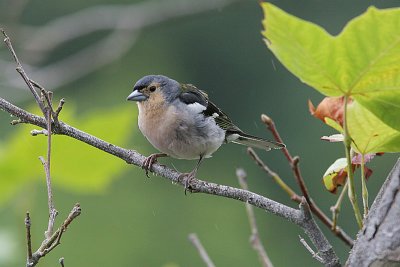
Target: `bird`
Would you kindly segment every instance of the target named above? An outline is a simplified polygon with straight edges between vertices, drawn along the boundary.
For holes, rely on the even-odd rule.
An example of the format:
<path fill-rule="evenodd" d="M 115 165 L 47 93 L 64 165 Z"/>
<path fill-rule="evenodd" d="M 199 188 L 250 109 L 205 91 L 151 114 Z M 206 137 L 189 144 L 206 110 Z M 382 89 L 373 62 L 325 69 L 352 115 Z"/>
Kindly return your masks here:
<path fill-rule="evenodd" d="M 138 126 L 141 132 L 154 147 L 162 153 L 153 153 L 145 159 L 141 167 L 145 170 L 146 176 L 154 163 L 161 157 L 169 157 L 190 160 L 197 160 L 197 164 L 191 172 L 183 174 L 185 190 L 189 189 L 190 182 L 195 176 L 204 158 L 209 158 L 224 143 L 233 143 L 262 149 L 268 151 L 272 149 L 281 149 L 286 146 L 282 143 L 271 141 L 245 133 L 233 123 L 226 113 L 209 100 L 208 94 L 191 84 L 180 83 L 175 80 L 163 75 L 148 75 L 139 79 L 135 84 L 132 93 L 128 94 L 127 101 L 137 101 L 138 111 Z"/>

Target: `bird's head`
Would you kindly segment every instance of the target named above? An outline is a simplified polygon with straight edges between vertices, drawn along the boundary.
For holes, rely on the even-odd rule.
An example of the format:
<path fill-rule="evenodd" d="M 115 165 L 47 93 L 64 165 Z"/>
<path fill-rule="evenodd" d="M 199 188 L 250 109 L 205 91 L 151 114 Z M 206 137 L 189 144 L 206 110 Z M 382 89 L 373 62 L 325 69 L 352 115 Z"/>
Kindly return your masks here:
<path fill-rule="evenodd" d="M 179 95 L 180 91 L 180 84 L 176 81 L 165 76 L 161 75 L 149 75 L 143 77 L 137 81 L 133 88 L 133 92 L 127 97 L 127 100 L 132 101 L 142 102 L 147 101 L 163 101 L 170 102 L 174 100 Z"/>

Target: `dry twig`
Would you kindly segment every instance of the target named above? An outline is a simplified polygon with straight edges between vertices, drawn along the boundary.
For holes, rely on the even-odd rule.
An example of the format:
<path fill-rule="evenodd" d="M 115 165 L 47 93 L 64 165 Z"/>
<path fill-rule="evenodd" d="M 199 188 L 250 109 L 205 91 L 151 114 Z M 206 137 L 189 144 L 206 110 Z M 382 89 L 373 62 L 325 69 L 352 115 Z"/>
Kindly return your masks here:
<path fill-rule="evenodd" d="M 316 253 L 314 251 L 303 238 L 299 235 L 300 241 L 307 250 L 309 251 L 313 258 L 314 258 L 320 262 L 323 263 L 323 259 Z"/>
<path fill-rule="evenodd" d="M 289 162 L 294 174 L 294 176 L 301 190 L 309 205 L 311 210 L 317 217 L 323 223 L 328 226 L 335 235 L 346 244 L 352 248 L 354 242 L 352 238 L 350 238 L 346 232 L 337 226 L 333 228 L 334 223 L 332 221 L 319 207 L 311 198 L 306 185 L 300 171 L 299 164 L 299 156 L 292 157 L 286 146 L 282 151 Z M 249 154 L 257 164 L 269 175 L 273 177 L 278 184 L 290 197 L 294 201 L 300 203 L 302 197 L 297 194 L 274 172 L 260 159 L 256 152 L 252 149 L 248 149 Z M 277 142 L 284 143 L 278 131 L 275 126 L 275 124 L 271 118 L 264 114 L 261 117 L 262 122 L 264 123 L 271 132 Z"/>
<path fill-rule="evenodd" d="M 189 240 L 197 250 L 201 258 L 206 265 L 208 267 L 215 267 L 214 263 L 212 261 L 207 252 L 201 243 L 196 233 L 190 233 L 188 237 Z"/>
<path fill-rule="evenodd" d="M 58 123 L 58 113 L 61 111 L 62 105 L 61 101 L 58 110 L 54 111 L 52 104 L 52 93 L 46 90 L 40 85 L 29 78 L 23 68 L 15 52 L 10 39 L 2 28 L 1 30 L 5 38 L 4 40 L 17 65 L 17 71 L 22 77 L 29 88 L 36 101 L 43 113 L 45 118 L 45 125 L 44 130 L 40 131 L 35 130 L 30 133 L 34 135 L 42 134 L 47 135 L 47 160 L 40 156 L 39 158 L 43 165 L 46 177 L 46 181 L 48 200 L 49 217 L 47 229 L 45 232 L 45 239 L 42 244 L 36 252 L 32 254 L 31 233 L 31 222 L 29 213 L 26 214 L 25 220 L 27 244 L 27 261 L 26 266 L 31 267 L 36 265 L 41 257 L 43 257 L 56 247 L 60 242 L 61 236 L 73 219 L 80 215 L 81 211 L 79 204 L 76 204 L 67 218 L 59 229 L 54 234 L 54 226 L 56 217 L 58 213 L 55 208 L 52 189 L 50 168 L 51 158 L 52 129 L 53 119 L 56 127 Z M 42 98 L 38 94 L 35 89 L 35 87 L 40 89 Z M 22 122 L 21 118 L 18 123 Z"/>
<path fill-rule="evenodd" d="M 273 265 L 260 239 L 259 233 L 254 212 L 253 207 L 247 203 L 246 202 L 246 207 L 247 215 L 249 220 L 251 231 L 250 242 L 253 248 L 257 253 L 259 257 L 260 262 L 263 267 L 272 267 Z M 240 186 L 245 190 L 248 190 L 248 185 L 246 180 L 247 176 L 246 172 L 242 169 L 237 169 L 236 174 L 238 178 Z"/>

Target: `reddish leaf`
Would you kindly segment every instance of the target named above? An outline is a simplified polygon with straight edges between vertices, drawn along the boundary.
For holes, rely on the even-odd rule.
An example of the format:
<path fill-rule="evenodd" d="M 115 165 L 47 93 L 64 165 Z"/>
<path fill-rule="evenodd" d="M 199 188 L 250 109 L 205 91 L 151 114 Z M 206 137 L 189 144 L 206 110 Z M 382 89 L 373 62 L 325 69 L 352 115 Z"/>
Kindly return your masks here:
<path fill-rule="evenodd" d="M 335 121 L 341 125 L 342 127 L 343 125 L 343 121 L 344 101 L 344 97 L 325 97 L 321 102 L 316 108 L 310 100 L 308 102 L 309 110 L 311 114 L 312 115 L 317 118 L 321 120 L 325 123 L 325 118 L 327 117 Z M 350 104 L 351 102 L 351 98 L 349 102 Z"/>

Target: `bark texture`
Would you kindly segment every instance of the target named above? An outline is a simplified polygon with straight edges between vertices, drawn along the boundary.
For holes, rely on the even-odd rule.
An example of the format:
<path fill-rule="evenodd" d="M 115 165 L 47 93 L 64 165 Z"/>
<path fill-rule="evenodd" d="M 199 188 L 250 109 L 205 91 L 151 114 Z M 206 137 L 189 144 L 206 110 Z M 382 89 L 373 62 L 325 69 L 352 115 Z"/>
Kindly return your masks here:
<path fill-rule="evenodd" d="M 400 188 L 400 158 L 390 173 L 377 196 L 365 221 L 364 227 L 359 233 L 346 265 L 347 266 L 369 266 L 374 267 L 383 266 L 387 267 L 400 266 L 400 196 L 399 192 Z"/>

